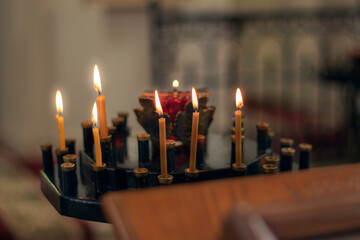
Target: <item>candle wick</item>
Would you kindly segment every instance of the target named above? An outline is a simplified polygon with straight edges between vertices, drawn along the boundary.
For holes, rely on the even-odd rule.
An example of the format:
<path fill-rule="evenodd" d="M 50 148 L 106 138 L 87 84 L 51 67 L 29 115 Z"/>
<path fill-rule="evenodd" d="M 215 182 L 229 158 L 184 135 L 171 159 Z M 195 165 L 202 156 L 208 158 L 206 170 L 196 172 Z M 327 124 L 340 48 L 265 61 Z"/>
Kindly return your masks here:
<path fill-rule="evenodd" d="M 101 95 L 101 91 L 98 91 L 98 95 L 100 96 Z"/>

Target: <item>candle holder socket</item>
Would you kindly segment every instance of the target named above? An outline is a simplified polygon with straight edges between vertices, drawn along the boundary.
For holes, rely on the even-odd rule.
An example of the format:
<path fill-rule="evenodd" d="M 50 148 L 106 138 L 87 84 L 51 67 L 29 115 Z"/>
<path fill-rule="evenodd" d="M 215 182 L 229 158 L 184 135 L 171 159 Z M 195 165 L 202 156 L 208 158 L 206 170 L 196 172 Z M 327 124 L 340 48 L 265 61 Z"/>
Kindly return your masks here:
<path fill-rule="evenodd" d="M 237 172 L 245 172 L 247 168 L 247 165 L 243 163 L 242 162 L 239 166 L 235 163 L 232 164 L 232 169 Z"/>
<path fill-rule="evenodd" d="M 193 178 L 195 178 L 199 176 L 199 172 L 201 172 L 197 169 L 193 170 L 195 171 L 191 171 L 189 170 L 191 169 L 187 168 L 184 170 L 186 177 Z"/>
<path fill-rule="evenodd" d="M 168 185 L 172 183 L 173 181 L 173 176 L 169 174 L 166 175 L 168 176 L 163 177 L 162 175 L 158 175 L 158 180 L 160 184 L 164 185 Z"/>

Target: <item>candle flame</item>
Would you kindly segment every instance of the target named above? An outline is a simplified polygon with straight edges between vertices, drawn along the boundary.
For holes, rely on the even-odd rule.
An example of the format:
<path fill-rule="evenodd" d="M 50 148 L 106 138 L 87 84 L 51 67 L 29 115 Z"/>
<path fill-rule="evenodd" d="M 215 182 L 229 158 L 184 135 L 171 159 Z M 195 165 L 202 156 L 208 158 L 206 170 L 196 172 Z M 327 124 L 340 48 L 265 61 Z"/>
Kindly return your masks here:
<path fill-rule="evenodd" d="M 159 97 L 158 92 L 159 91 L 155 90 L 155 104 L 157 113 L 161 116 L 163 115 L 163 111 L 161 105 Z"/>
<path fill-rule="evenodd" d="M 236 107 L 239 111 L 243 106 L 243 101 L 241 92 L 239 88 L 237 88 L 236 95 Z"/>
<path fill-rule="evenodd" d="M 99 69 L 97 65 L 98 64 L 95 64 L 94 69 L 93 78 L 94 86 L 93 86 L 96 91 L 100 94 L 101 94 L 102 88 L 101 84 L 100 75 Z"/>
<path fill-rule="evenodd" d="M 61 92 L 58 90 L 57 89 L 56 96 L 56 107 L 58 114 L 62 114 L 63 112 L 63 102 Z"/>
<path fill-rule="evenodd" d="M 198 101 L 196 92 L 194 87 L 192 87 L 192 101 L 194 110 L 197 111 L 198 109 Z"/>
<path fill-rule="evenodd" d="M 175 89 L 179 87 L 179 83 L 178 80 L 174 80 L 172 84 L 173 88 Z"/>
<path fill-rule="evenodd" d="M 95 101 L 93 106 L 92 113 L 92 118 L 91 116 L 93 124 L 96 125 L 98 120 L 97 109 L 97 105 Z"/>

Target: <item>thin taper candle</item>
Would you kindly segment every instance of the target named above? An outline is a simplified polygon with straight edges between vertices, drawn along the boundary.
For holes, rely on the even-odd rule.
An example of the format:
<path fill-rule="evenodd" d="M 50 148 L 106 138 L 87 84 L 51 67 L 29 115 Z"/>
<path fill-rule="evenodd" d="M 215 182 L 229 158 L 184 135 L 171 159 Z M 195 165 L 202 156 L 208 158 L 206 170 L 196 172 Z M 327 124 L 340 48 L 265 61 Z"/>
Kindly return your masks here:
<path fill-rule="evenodd" d="M 108 131 L 106 113 L 105 100 L 105 96 L 101 94 L 102 89 L 99 69 L 97 65 L 95 65 L 94 70 L 93 81 L 94 79 L 94 88 L 99 94 L 96 99 L 99 122 L 100 132 L 100 137 L 105 138 L 103 137 L 108 137 Z"/>
<path fill-rule="evenodd" d="M 243 103 L 241 93 L 239 88 L 237 88 L 236 95 L 236 102 L 235 121 L 235 146 L 236 162 L 236 166 L 240 166 L 242 163 L 242 154 L 241 135 L 242 135 L 241 130 L 241 118 L 242 112 L 241 107 L 242 109 Z"/>
<path fill-rule="evenodd" d="M 94 143 L 95 149 L 96 165 L 98 166 L 102 166 L 102 157 L 100 141 L 99 130 L 96 125 L 97 123 L 97 106 L 96 101 L 93 106 L 92 115 L 92 121 L 94 125 L 92 130 L 93 132 Z"/>
<path fill-rule="evenodd" d="M 63 111 L 63 103 L 61 93 L 58 89 L 57 91 L 56 96 L 56 104 L 57 112 L 56 116 L 58 123 L 57 128 L 58 126 L 59 134 L 59 139 L 60 147 L 60 151 L 65 151 L 66 149 L 65 139 L 64 126 L 64 119 L 62 115 Z"/>
<path fill-rule="evenodd" d="M 166 178 L 168 174 L 167 173 L 167 162 L 166 143 L 166 121 L 163 115 L 162 107 L 161 106 L 160 101 L 157 90 L 155 90 L 155 97 L 156 109 L 160 117 L 159 120 L 159 134 L 160 150 L 161 178 Z"/>
<path fill-rule="evenodd" d="M 192 127 L 191 142 L 190 155 L 189 166 L 189 170 L 190 172 L 194 172 L 196 169 L 196 161 L 197 147 L 198 127 L 199 119 L 198 104 L 196 92 L 193 86 L 192 91 L 192 98 L 194 111 L 192 115 Z"/>

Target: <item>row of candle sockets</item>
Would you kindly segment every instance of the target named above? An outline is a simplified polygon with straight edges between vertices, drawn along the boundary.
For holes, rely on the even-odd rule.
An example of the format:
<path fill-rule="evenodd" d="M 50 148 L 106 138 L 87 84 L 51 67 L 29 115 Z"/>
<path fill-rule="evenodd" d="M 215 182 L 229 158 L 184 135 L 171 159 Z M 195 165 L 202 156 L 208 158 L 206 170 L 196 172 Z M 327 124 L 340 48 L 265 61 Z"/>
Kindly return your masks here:
<path fill-rule="evenodd" d="M 112 167 L 116 166 L 116 161 L 122 162 L 127 154 L 127 137 L 129 133 L 127 126 L 127 120 L 128 114 L 124 112 L 119 112 L 117 118 L 112 119 L 113 126 L 108 127 L 109 137 L 105 138 L 100 138 L 102 153 L 102 157 L 106 165 L 98 166 L 96 164 L 92 164 L 92 179 L 94 183 L 95 191 L 95 196 L 98 197 L 107 191 L 107 185 L 106 166 Z M 76 149 L 76 141 L 73 139 L 66 139 L 66 150 L 61 151 L 58 147 L 55 151 L 57 162 L 58 176 L 60 189 L 65 196 L 77 196 L 77 183 L 76 164 L 77 160 Z M 52 145 L 48 143 L 41 144 L 44 171 L 50 180 L 55 183 L 53 154 L 52 151 Z M 89 120 L 81 123 L 83 130 L 84 150 L 92 159 L 94 156 L 94 141 L 92 129 L 92 124 Z"/>
<path fill-rule="evenodd" d="M 75 194 L 76 185 L 75 162 L 68 162 L 66 159 L 70 158 L 66 153 L 75 154 L 75 141 L 71 139 L 67 139 L 66 143 L 68 150 L 61 152 L 58 148 L 56 152 L 58 163 L 58 172 L 61 188 L 64 194 L 71 195 Z M 287 171 L 292 170 L 292 163 L 295 150 L 291 148 L 293 144 L 292 139 L 281 139 L 282 147 L 280 160 L 274 156 L 265 157 L 265 164 L 262 166 L 264 173 L 272 173 L 277 171 L 280 162 L 280 171 Z M 146 186 L 146 176 L 148 169 L 146 168 L 150 161 L 150 155 L 149 144 L 150 134 L 138 134 L 139 164 L 139 168 L 134 169 L 134 174 L 138 179 L 137 185 L 139 188 Z M 258 155 L 264 153 L 267 149 L 271 148 L 273 133 L 270 129 L 268 124 L 264 122 L 257 125 L 257 135 Z M 106 191 L 106 173 L 105 168 L 94 166 L 94 179 L 96 194 L 97 196 Z M 90 122 L 82 122 L 83 129 L 84 145 L 85 151 L 89 156 L 93 156 L 93 140 Z M 45 143 L 42 147 L 43 151 L 44 169 L 51 179 L 53 171 L 53 166 L 51 145 Z M 304 169 L 309 167 L 309 161 L 310 157 L 311 145 L 305 144 L 300 144 L 299 168 Z M 112 161 L 116 159 L 111 153 L 115 141 L 102 141 L 103 157 L 109 167 L 117 165 Z M 168 170 L 172 173 L 175 169 L 175 141 L 171 140 L 167 140 Z M 113 120 L 114 127 L 109 127 L 110 133 L 115 137 L 117 132 L 123 135 L 126 128 L 126 115 Z M 205 135 L 199 135 L 198 140 L 197 167 L 204 162 L 205 142 Z M 235 161 L 235 138 L 232 134 L 231 154 L 230 167 Z M 242 128 L 242 146 L 244 143 L 245 138 L 244 133 L 244 128 Z M 126 137 L 122 136 L 124 144 L 126 141 Z M 233 134 L 236 130 L 232 129 Z M 191 179 L 196 181 L 196 178 Z M 126 147 L 121 150 L 124 151 Z"/>
<path fill-rule="evenodd" d="M 293 139 L 287 138 L 280 138 L 280 160 L 276 155 L 267 156 L 265 157 L 262 165 L 262 169 L 264 173 L 269 174 L 278 172 L 291 171 L 293 170 L 293 165 L 295 152 L 294 143 Z M 274 136 L 274 132 L 270 129 L 269 124 L 265 122 L 262 122 L 256 125 L 257 129 L 257 147 L 258 155 L 264 153 L 267 149 L 272 148 L 272 141 Z M 298 160 L 299 170 L 306 169 L 310 168 L 310 154 L 312 150 L 312 145 L 305 143 L 299 143 L 299 156 Z"/>

